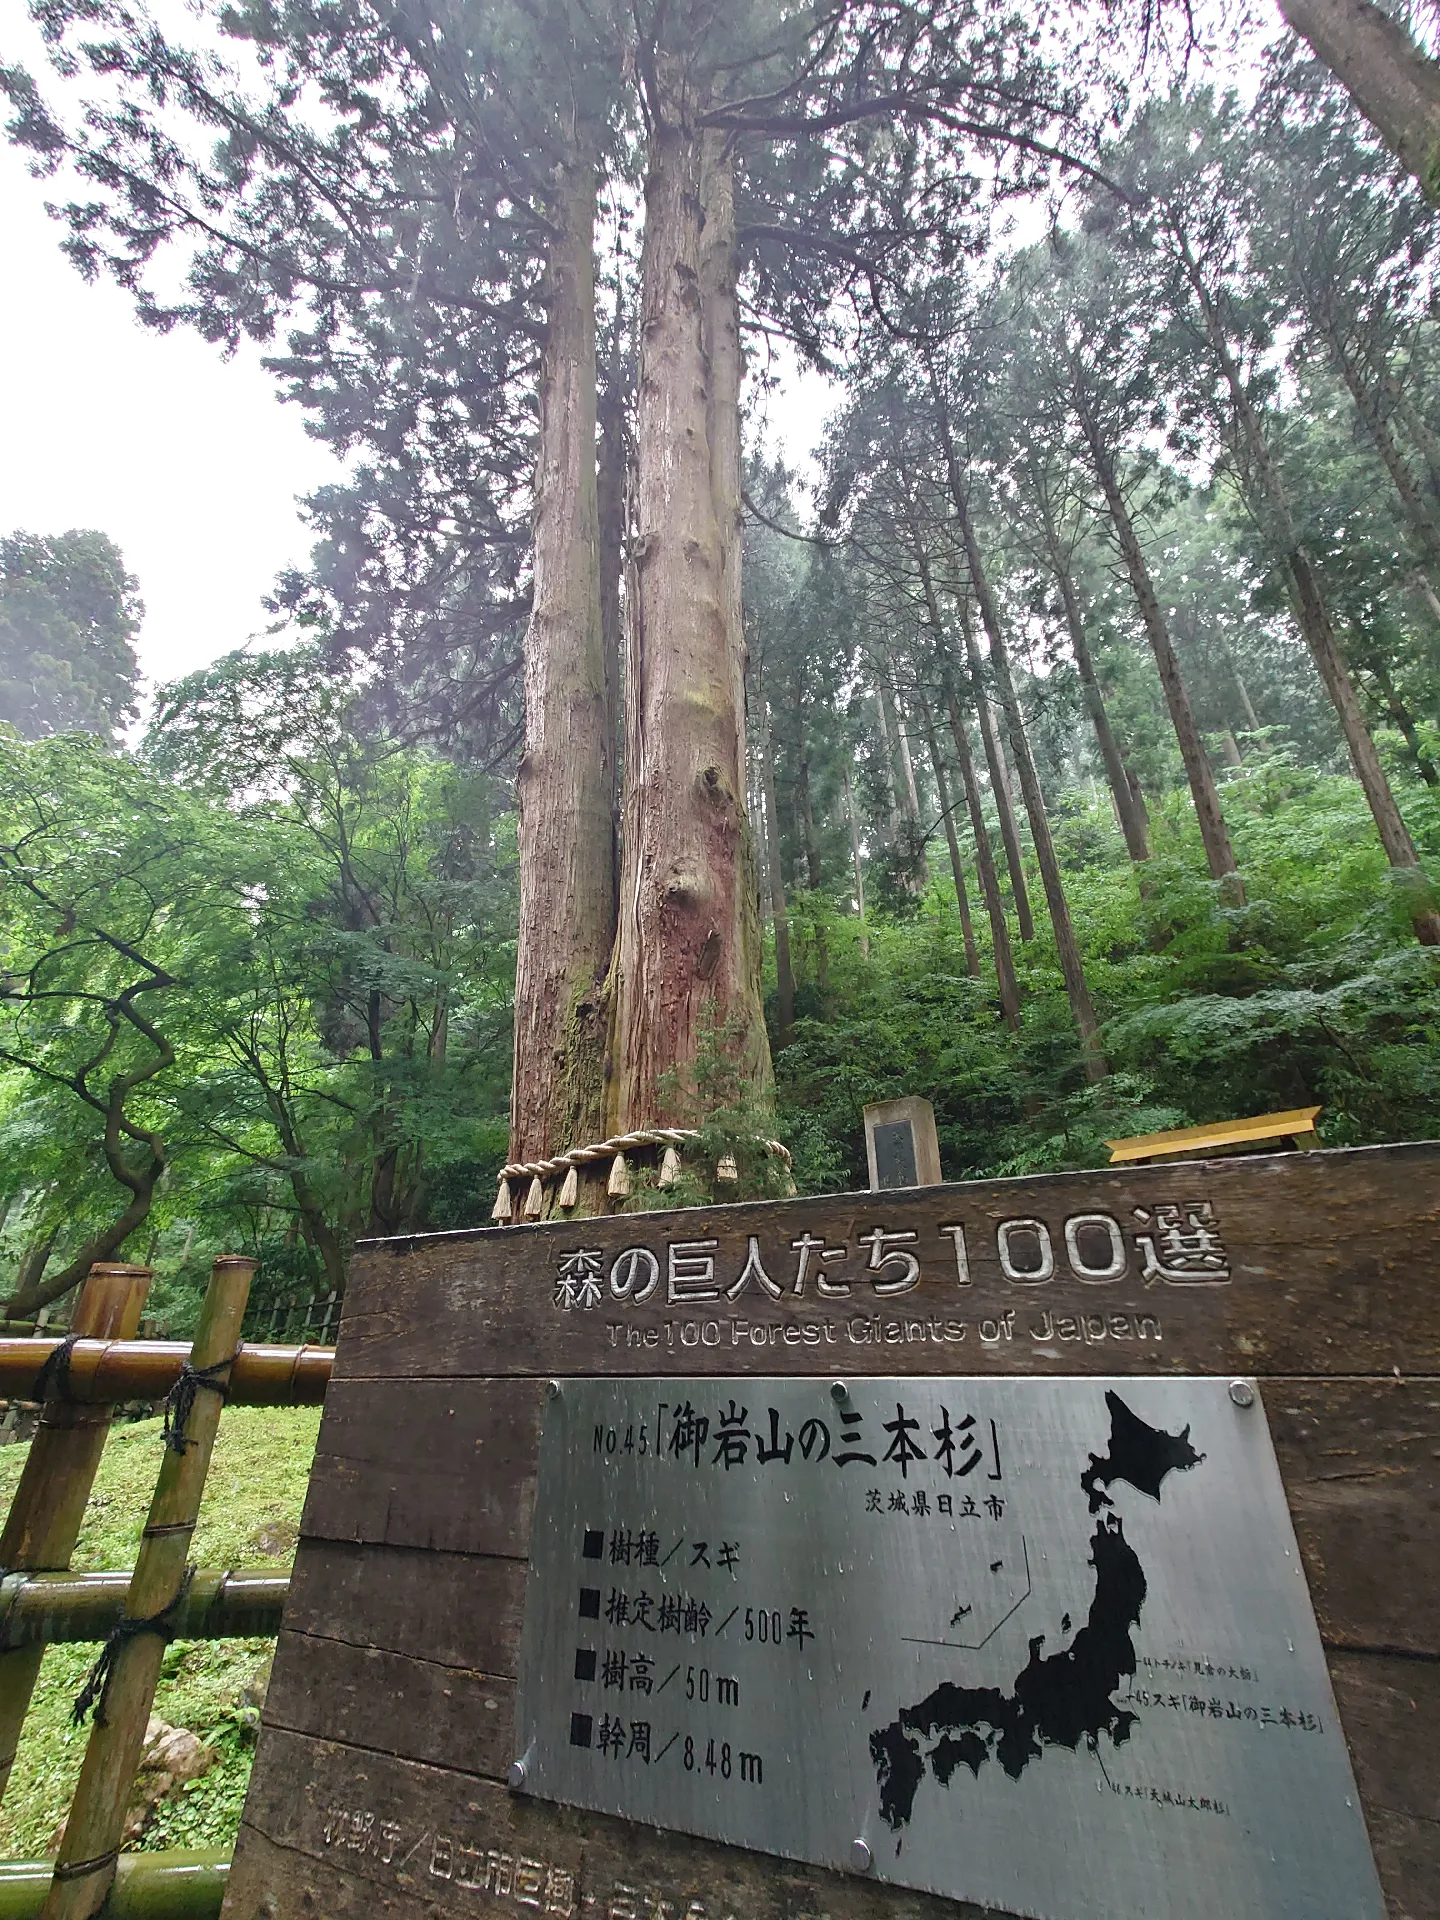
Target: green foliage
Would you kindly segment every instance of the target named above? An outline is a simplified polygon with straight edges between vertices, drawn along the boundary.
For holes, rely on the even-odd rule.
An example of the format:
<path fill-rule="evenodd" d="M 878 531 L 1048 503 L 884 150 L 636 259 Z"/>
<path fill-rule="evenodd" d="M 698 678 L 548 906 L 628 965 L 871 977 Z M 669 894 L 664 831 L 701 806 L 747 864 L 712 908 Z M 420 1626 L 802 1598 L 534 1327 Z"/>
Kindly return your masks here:
<path fill-rule="evenodd" d="M 1094 1088 L 1085 1084 L 1052 943 L 1042 937 L 1017 955 L 1026 1001 L 1018 1037 L 997 1021 L 992 973 L 968 978 L 952 892 L 934 884 L 914 912 L 871 920 L 869 959 L 861 957 L 855 920 L 840 920 L 831 938 L 826 1017 L 798 1021 L 795 1042 L 777 1056 L 777 1117 L 803 1191 L 865 1185 L 861 1110 L 867 1103 L 913 1092 L 935 1101 L 945 1177 L 956 1179 L 1105 1165 L 1107 1138 L 1320 1102 L 1322 1139 L 1333 1145 L 1440 1136 L 1440 956 L 1413 943 L 1355 782 L 1311 773 L 1280 761 L 1227 788 L 1227 807 L 1251 896 L 1243 911 L 1222 907 L 1198 857 L 1193 825 L 1178 805 L 1153 817 L 1157 845 L 1140 895 L 1107 809 L 1087 808 L 1070 818 L 1066 883 L 1114 1074 Z M 1440 820 L 1412 789 L 1411 829 L 1433 843 Z"/>
<path fill-rule="evenodd" d="M 29 739 L 73 729 L 108 737 L 134 713 L 138 669 L 133 644 L 143 613 L 136 580 L 126 572 L 120 552 L 104 533 L 74 530 L 48 539 L 18 532 L 0 541 L 0 717 Z"/>
<path fill-rule="evenodd" d="M 496 813 L 491 781 L 472 769 L 381 738 L 365 725 L 361 693 L 309 651 L 228 659 L 165 694 L 142 753 L 119 756 L 92 740 L 0 741 L 0 851 L 12 878 L 0 903 L 0 1139 L 6 1147 L 7 1249 L 15 1262 L 54 1235 L 50 1287 L 87 1251 L 87 1233 L 116 1222 L 137 1169 L 149 1182 L 120 1246 L 162 1266 L 151 1310 L 183 1328 L 214 1253 L 228 1246 L 262 1255 L 256 1310 L 278 1295 L 342 1288 L 347 1247 L 358 1234 L 472 1224 L 504 1152 L 513 944 L 513 821 Z"/>

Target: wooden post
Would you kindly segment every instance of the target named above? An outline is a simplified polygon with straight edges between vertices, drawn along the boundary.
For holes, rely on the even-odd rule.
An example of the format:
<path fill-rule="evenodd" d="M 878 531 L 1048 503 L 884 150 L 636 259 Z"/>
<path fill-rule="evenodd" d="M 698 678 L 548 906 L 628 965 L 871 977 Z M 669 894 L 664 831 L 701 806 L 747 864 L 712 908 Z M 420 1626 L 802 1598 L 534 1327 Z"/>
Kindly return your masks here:
<path fill-rule="evenodd" d="M 165 1634 L 139 1631 L 115 1642 L 108 1680 L 100 1699 L 42 1920 L 88 1920 L 103 1908 L 113 1879 L 129 1801 L 166 1644 Z M 185 1582 L 188 1553 L 222 1408 L 222 1394 L 200 1388 L 184 1422 L 183 1452 L 166 1447 L 127 1599 L 126 1614 L 130 1621 L 155 1619 L 179 1599 Z M 216 1386 L 227 1384 L 256 1262 L 249 1258 L 222 1256 L 214 1265 L 189 1361 L 196 1374 L 208 1373 Z"/>
<path fill-rule="evenodd" d="M 0 1541 L 0 1567 L 9 1572 L 34 1571 L 62 1572 L 68 1570 L 112 1416 L 110 1405 L 77 1405 L 64 1394 L 45 1403 Z M 70 1332 L 84 1337 L 131 1339 L 136 1332 L 152 1273 L 148 1267 L 96 1263 L 85 1280 L 73 1312 Z M 44 1650 L 36 1644 L 0 1654 L 0 1797 L 7 1786 Z"/>

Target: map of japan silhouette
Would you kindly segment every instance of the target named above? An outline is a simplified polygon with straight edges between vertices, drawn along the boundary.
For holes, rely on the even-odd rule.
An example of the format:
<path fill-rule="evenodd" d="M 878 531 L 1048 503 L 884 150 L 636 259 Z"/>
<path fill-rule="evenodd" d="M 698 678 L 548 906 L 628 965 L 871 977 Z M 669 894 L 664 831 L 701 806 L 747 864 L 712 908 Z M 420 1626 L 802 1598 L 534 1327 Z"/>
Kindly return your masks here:
<path fill-rule="evenodd" d="M 1008 1693 L 997 1687 L 963 1687 L 947 1681 L 869 1737 L 870 1752 L 878 1776 L 881 1816 L 897 1832 L 910 1822 L 917 1790 L 928 1768 L 941 1786 L 948 1786 L 958 1766 L 966 1765 L 975 1777 L 992 1756 L 1013 1780 L 1051 1744 L 1075 1751 L 1083 1739 L 1093 1747 L 1103 1731 L 1116 1746 L 1126 1742 L 1137 1717 L 1111 1698 L 1121 1679 L 1135 1672 L 1134 1634 L 1148 1589 L 1140 1561 L 1125 1538 L 1119 1515 L 1101 1515 L 1090 1542 L 1094 1589 L 1087 1620 L 1064 1651 L 1042 1657 L 1043 1633 L 1029 1640 L 1029 1660 Z M 1111 1427 L 1107 1454 L 1092 1456 L 1080 1482 L 1093 1516 L 1113 1504 L 1104 1489 L 1122 1480 L 1158 1501 L 1166 1475 L 1194 1467 L 1206 1458 L 1191 1447 L 1188 1426 L 1175 1435 L 1148 1426 L 1114 1391 L 1106 1391 Z"/>

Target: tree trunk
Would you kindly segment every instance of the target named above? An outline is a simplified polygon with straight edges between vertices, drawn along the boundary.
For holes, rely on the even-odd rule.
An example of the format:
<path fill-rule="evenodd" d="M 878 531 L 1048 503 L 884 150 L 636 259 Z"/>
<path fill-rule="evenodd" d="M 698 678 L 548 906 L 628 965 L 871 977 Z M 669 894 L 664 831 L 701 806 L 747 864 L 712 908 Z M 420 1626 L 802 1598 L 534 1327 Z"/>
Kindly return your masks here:
<path fill-rule="evenodd" d="M 1021 939 L 1029 943 L 1036 935 L 1024 872 L 1019 837 L 1001 747 L 986 689 L 983 662 L 968 614 L 961 608 L 960 621 L 965 646 L 972 697 L 996 808 Z"/>
<path fill-rule="evenodd" d="M 120 1214 L 110 1224 L 90 1237 L 64 1268 L 46 1277 L 37 1274 L 30 1286 L 16 1292 L 2 1305 L 5 1318 L 24 1319 L 59 1299 L 85 1279 L 92 1265 L 119 1255 L 128 1237 L 147 1220 L 155 1190 L 166 1164 L 163 1148 L 156 1135 L 141 1135 L 150 1157 L 141 1169 L 129 1168 L 121 1183 L 130 1189 L 131 1197 Z M 106 1151 L 113 1170 L 119 1146 L 113 1155 Z M 113 1132 L 107 1123 L 107 1137 Z"/>
<path fill-rule="evenodd" d="M 602 619 L 597 490 L 593 232 L 596 184 L 593 165 L 575 165 L 561 180 L 547 275 L 548 326 L 540 373 L 540 423 L 535 485 L 533 605 L 525 649 L 526 746 L 518 774 L 520 899 L 510 1157 L 536 1159 L 596 1139 L 603 1128 L 605 1033 L 604 979 L 615 936 L 616 892 L 613 847 L 613 760 L 606 746 L 610 703 Z"/>
<path fill-rule="evenodd" d="M 1080 1039 L 1087 1078 L 1094 1083 L 1110 1073 L 1100 1042 L 1099 1031 L 1050 832 L 1044 798 L 1015 689 L 998 608 L 984 566 L 969 513 L 957 504 L 957 515 L 971 577 L 988 640 L 995 684 L 1005 718 L 1056 942 L 1063 979 Z"/>
<path fill-rule="evenodd" d="M 991 928 L 993 950 L 1002 1015 L 1007 1026 L 1017 1033 L 1020 1027 L 1020 995 L 998 881 L 983 814 L 963 715 L 953 690 L 947 696 L 948 715 L 971 824 L 976 853 L 977 870 Z"/>
<path fill-rule="evenodd" d="M 743 616 L 742 571 L 744 520 L 742 492 L 741 393 L 743 362 L 738 299 L 733 161 L 726 149 L 727 135 L 713 130 L 704 135 L 701 158 L 702 207 L 700 285 L 703 353 L 710 369 L 706 418 L 714 510 L 721 548 L 722 601 L 727 637 L 732 702 L 740 737 L 740 765 L 745 765 L 745 688 L 747 657 Z"/>
<path fill-rule="evenodd" d="M 1234 904 L 1244 904 L 1243 886 L 1221 809 L 1214 779 L 1193 715 L 1169 632 L 1110 456 L 1087 409 L 1081 409 L 1080 420 L 1132 588 L 1149 639 L 1189 783 L 1210 874 L 1220 884 L 1225 897 Z"/>
<path fill-rule="evenodd" d="M 1395 685 L 1386 666 L 1382 663 L 1372 666 L 1371 674 L 1384 701 L 1388 715 L 1403 737 L 1412 760 L 1422 779 L 1432 788 L 1440 787 L 1440 772 L 1422 744 L 1412 716 Z"/>
<path fill-rule="evenodd" d="M 1050 565 L 1058 586 L 1083 695 L 1103 761 L 1115 811 L 1130 857 L 1135 862 L 1145 862 L 1151 857 L 1145 827 L 1136 810 L 1122 755 L 1108 716 L 1086 635 L 1068 557 L 1063 551 L 1047 498 L 1039 496 Z"/>
<path fill-rule="evenodd" d="M 1024 874 L 1007 768 L 986 695 L 981 657 L 963 604 L 959 611 L 969 665 L 975 707 L 998 816 L 1021 937 L 1026 943 L 1034 938 L 1034 926 Z M 952 504 L 969 555 L 972 542 L 969 533 L 969 489 L 955 438 L 949 403 L 928 350 L 925 359 L 936 424 L 940 435 Z M 919 551 L 918 535 L 912 526 L 912 537 Z M 927 582 L 927 598 L 934 600 Z"/>
<path fill-rule="evenodd" d="M 642 266 L 638 431 L 636 604 L 628 675 L 623 865 L 613 987 L 607 1123 L 618 1130 L 697 1118 L 695 1067 L 702 1052 L 722 1055 L 741 1089 L 769 1087 L 770 1061 L 760 991 L 760 933 L 744 787 L 743 710 L 737 691 L 743 660 L 735 522 L 717 508 L 731 482 L 726 425 L 716 408 L 706 336 L 716 341 L 716 305 L 701 298 L 724 278 L 702 242 L 701 139 L 682 121 L 679 89 L 669 84 L 650 133 Z M 720 189 L 712 177 L 703 183 L 714 207 Z"/>
<path fill-rule="evenodd" d="M 1404 514 L 1419 547 L 1423 561 L 1432 567 L 1440 565 L 1440 521 L 1427 503 L 1397 441 L 1372 386 L 1364 378 L 1332 328 L 1326 328 L 1332 358 L 1341 373 L 1362 422 L 1391 479 Z"/>
<path fill-rule="evenodd" d="M 1320 60 L 1329 67 L 1393 153 L 1433 200 L 1440 195 L 1440 70 L 1397 21 L 1370 0 L 1279 0 L 1281 11 L 1290 27 L 1308 42 Z"/>
<path fill-rule="evenodd" d="M 798 777 L 796 785 L 797 808 L 806 863 L 807 884 L 810 891 L 818 894 L 822 883 L 819 847 L 816 833 L 809 775 L 810 763 L 803 709 L 797 707 L 797 745 Z M 823 999 L 829 993 L 828 943 L 823 920 L 811 915 L 809 925 L 814 946 L 816 985 Z"/>
<path fill-rule="evenodd" d="M 28 1298 L 38 1287 L 61 1230 L 60 1222 L 47 1232 L 43 1232 L 28 1244 L 19 1263 L 14 1284 L 13 1297 L 17 1301 Z"/>
<path fill-rule="evenodd" d="M 858 915 L 860 925 L 859 946 L 861 957 L 868 960 L 870 952 L 861 851 L 848 757 L 843 764 L 843 790 L 852 859 L 852 866 Z"/>
<path fill-rule="evenodd" d="M 1332 627 L 1319 585 L 1307 554 L 1298 545 L 1287 557 L 1296 617 L 1339 718 L 1357 776 L 1366 795 L 1387 859 L 1408 891 L 1407 909 L 1418 941 L 1428 946 L 1440 946 L 1440 912 L 1432 905 L 1416 849 L 1396 803 Z"/>
<path fill-rule="evenodd" d="M 903 873 L 898 876 L 911 894 L 918 896 L 923 892 L 928 879 L 928 869 L 913 776 L 913 767 L 905 764 L 903 731 L 884 670 L 877 674 L 877 704 L 885 750 L 885 776 L 894 832 L 893 845 L 904 857 Z M 901 765 L 902 778 L 897 788 L 894 774 L 897 763 Z M 899 826 L 902 819 L 905 825 L 903 835 Z"/>
<path fill-rule="evenodd" d="M 623 758 L 622 700 L 623 618 L 621 591 L 624 568 L 626 493 L 629 464 L 623 395 L 617 388 L 618 375 L 612 374 L 603 396 L 597 483 L 597 508 L 600 612 L 605 692 L 605 753 L 610 782 L 612 869 L 618 871 L 618 846 Z"/>
<path fill-rule="evenodd" d="M 778 818 L 775 791 L 771 717 L 762 695 L 759 706 L 764 717 L 760 753 L 766 846 L 766 867 L 776 954 L 777 990 L 777 1042 L 783 1048 L 793 1038 L 795 990 L 790 947 L 788 915 L 783 876 L 781 869 Z"/>
<path fill-rule="evenodd" d="M 1411 581 L 1424 600 L 1433 619 L 1440 625 L 1440 599 L 1437 595 L 1434 587 L 1418 567 L 1411 572 Z"/>
<path fill-rule="evenodd" d="M 884 702 L 877 677 L 875 704 L 882 745 L 882 781 L 886 801 L 888 830 L 892 847 L 899 846 L 899 816 L 890 733 Z"/>
<path fill-rule="evenodd" d="M 898 744 L 907 802 L 907 813 L 916 826 L 920 826 L 921 807 L 904 711 L 897 697 L 896 702 L 896 713 Z"/>
<path fill-rule="evenodd" d="M 1390 407 L 1423 462 L 1431 495 L 1440 502 L 1440 442 L 1401 384 L 1386 367 L 1381 374 Z"/>
<path fill-rule="evenodd" d="M 974 979 L 980 976 L 980 962 L 974 934 L 953 809 L 943 764 L 931 717 L 927 708 L 924 713 L 925 737 L 945 828 L 966 957 L 967 974 Z"/>

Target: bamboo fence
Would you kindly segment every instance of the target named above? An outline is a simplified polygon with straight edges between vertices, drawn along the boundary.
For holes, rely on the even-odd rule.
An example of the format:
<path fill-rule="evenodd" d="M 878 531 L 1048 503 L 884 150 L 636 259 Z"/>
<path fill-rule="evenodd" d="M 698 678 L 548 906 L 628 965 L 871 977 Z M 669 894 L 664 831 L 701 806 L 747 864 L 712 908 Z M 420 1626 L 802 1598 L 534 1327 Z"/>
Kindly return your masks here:
<path fill-rule="evenodd" d="M 278 1568 L 198 1569 L 189 1563 L 189 1550 L 223 1404 L 317 1404 L 325 1396 L 334 1350 L 322 1347 L 239 1344 L 254 1262 L 228 1255 L 215 1262 L 193 1343 L 135 1339 L 151 1275 L 147 1268 L 107 1264 L 91 1269 L 65 1337 L 0 1338 L 0 1398 L 40 1400 L 40 1418 L 0 1542 L 0 1796 L 5 1791 L 46 1644 L 67 1641 L 101 1642 L 103 1650 L 89 1685 L 94 1720 L 57 1860 L 0 1862 L 0 1920 L 211 1920 L 220 1910 L 228 1862 L 223 1852 L 125 1854 L 119 1851 L 165 1648 L 172 1639 L 259 1637 L 278 1632 L 289 1576 Z M 166 1436 L 151 1507 L 134 1568 L 122 1573 L 73 1574 L 69 1567 L 116 1403 L 167 1399 Z"/>

